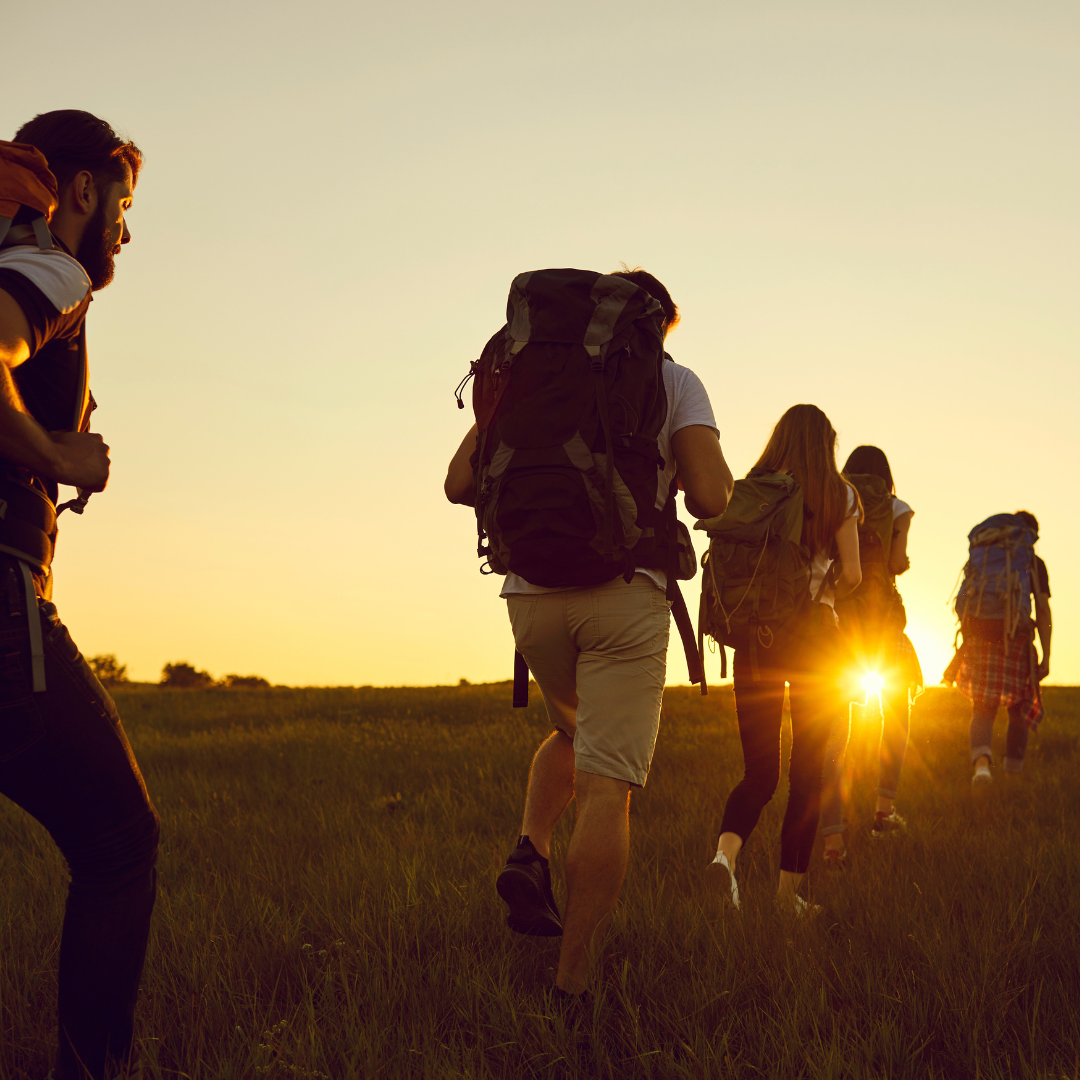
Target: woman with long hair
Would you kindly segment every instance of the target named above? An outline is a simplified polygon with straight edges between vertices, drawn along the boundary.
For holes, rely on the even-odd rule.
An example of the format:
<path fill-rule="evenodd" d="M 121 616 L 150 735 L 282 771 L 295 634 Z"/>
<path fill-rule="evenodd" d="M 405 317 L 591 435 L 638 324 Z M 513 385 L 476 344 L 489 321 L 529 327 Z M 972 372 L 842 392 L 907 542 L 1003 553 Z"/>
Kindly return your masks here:
<path fill-rule="evenodd" d="M 892 471 L 885 453 L 877 446 L 861 445 L 851 452 L 842 473 L 859 491 L 869 516 L 871 499 L 875 504 L 874 516 L 892 522 L 887 545 L 874 543 L 880 554 L 875 556 L 880 566 L 864 560 L 862 585 L 842 605 L 839 613 L 842 632 L 851 621 L 856 664 L 872 668 L 881 681 L 880 696 L 882 723 L 879 748 L 877 803 L 870 837 L 881 838 L 903 830 L 907 824 L 894 808 L 907 746 L 911 700 L 922 685 L 922 674 L 914 648 L 904 632 L 907 617 L 894 580 L 909 568 L 908 538 L 914 511 L 910 505 L 897 497 Z M 845 859 L 843 804 L 843 774 L 850 729 L 850 710 L 845 708 L 838 720 L 827 751 L 823 784 L 821 830 L 825 838 L 825 859 L 830 866 L 839 866 Z"/>
<path fill-rule="evenodd" d="M 765 661 L 759 649 L 756 679 L 748 649 L 735 648 L 733 675 L 737 717 L 744 758 L 744 776 L 727 798 L 713 870 L 720 879 L 721 892 L 739 907 L 735 870 L 737 857 L 779 784 L 781 727 L 786 681 L 790 686 L 791 746 L 789 772 L 789 797 L 782 828 L 778 899 L 804 914 L 809 905 L 796 893 L 807 872 L 818 826 L 823 763 L 828 737 L 839 699 L 834 667 L 839 634 L 834 603 L 857 587 L 861 579 L 857 528 L 861 510 L 856 491 L 838 472 L 835 456 L 836 432 L 826 415 L 814 405 L 802 404 L 789 408 L 776 425 L 754 470 L 790 474 L 801 487 L 804 506 L 802 543 L 812 558 L 809 598 Z M 841 568 L 838 576 L 830 572 L 837 557 Z"/>

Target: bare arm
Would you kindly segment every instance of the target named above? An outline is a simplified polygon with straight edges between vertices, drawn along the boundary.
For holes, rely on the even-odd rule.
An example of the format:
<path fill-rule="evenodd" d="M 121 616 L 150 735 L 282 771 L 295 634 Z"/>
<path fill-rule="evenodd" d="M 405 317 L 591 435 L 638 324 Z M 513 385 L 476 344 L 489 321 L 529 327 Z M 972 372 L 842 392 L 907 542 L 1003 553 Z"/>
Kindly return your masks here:
<path fill-rule="evenodd" d="M 858 520 L 855 516 L 847 518 L 835 535 L 841 567 L 841 571 L 835 585 L 834 599 L 840 599 L 848 595 L 858 587 L 862 580 L 858 536 Z"/>
<path fill-rule="evenodd" d="M 1034 587 L 1036 626 L 1041 648 L 1042 656 L 1038 666 L 1038 678 L 1040 682 L 1049 676 L 1050 664 L 1050 651 L 1052 628 L 1051 610 L 1048 597 L 1044 595 L 1039 587 L 1037 570 L 1033 567 L 1032 572 Z"/>
<path fill-rule="evenodd" d="M 889 572 L 896 576 L 903 574 L 911 566 L 907 551 L 908 536 L 914 511 L 907 511 L 894 519 L 893 532 L 888 563 Z"/>
<path fill-rule="evenodd" d="M 713 428 L 702 425 L 692 425 L 679 430 L 672 435 L 671 442 L 680 485 L 684 491 L 687 510 L 697 518 L 715 517 L 725 510 L 733 489 L 733 478 L 722 451 L 717 433 Z"/>
<path fill-rule="evenodd" d="M 449 464 L 447 476 L 444 485 L 444 491 L 448 500 L 452 503 L 470 506 L 474 505 L 474 478 L 470 460 L 475 450 L 477 437 L 477 425 L 474 423 L 467 433 Z"/>
<path fill-rule="evenodd" d="M 12 371 L 29 358 L 31 331 L 21 307 L 7 292 L 0 290 L 0 457 L 46 478 L 92 491 L 102 491 L 107 484 L 109 470 L 108 448 L 98 434 L 66 432 L 47 433 L 27 411 L 13 378 Z"/>

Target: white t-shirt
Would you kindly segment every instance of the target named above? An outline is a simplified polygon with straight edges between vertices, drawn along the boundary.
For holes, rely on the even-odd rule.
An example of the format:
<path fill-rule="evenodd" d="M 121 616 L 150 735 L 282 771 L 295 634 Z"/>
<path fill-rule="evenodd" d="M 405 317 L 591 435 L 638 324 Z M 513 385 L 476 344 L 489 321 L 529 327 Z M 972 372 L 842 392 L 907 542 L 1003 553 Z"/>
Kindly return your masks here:
<path fill-rule="evenodd" d="M 674 433 L 686 427 L 700 425 L 717 430 L 714 414 L 706 391 L 701 381 L 692 370 L 669 359 L 662 365 L 669 412 L 658 439 L 660 453 L 666 464 L 663 470 L 658 469 L 657 498 L 656 507 L 663 508 L 676 468 L 670 440 Z M 518 575 L 511 573 L 506 576 L 500 596 L 543 593 L 565 590 L 533 585 Z M 662 589 L 667 588 L 666 573 L 661 570 L 642 568 L 639 572 L 645 574 Z"/>
<path fill-rule="evenodd" d="M 902 515 L 906 513 L 914 513 L 913 508 L 904 501 L 895 496 L 893 498 L 893 517 L 894 521 Z"/>

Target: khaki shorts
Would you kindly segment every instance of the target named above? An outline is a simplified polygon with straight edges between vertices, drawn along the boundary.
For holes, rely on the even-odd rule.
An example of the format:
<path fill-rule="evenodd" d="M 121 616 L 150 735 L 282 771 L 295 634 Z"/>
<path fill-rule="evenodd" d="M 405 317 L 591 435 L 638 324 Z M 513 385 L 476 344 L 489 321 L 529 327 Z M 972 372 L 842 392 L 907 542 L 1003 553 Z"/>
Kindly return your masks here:
<path fill-rule="evenodd" d="M 671 606 L 655 583 L 639 572 L 628 585 L 623 578 L 596 587 L 539 594 L 520 594 L 506 597 L 517 650 L 524 656 L 542 693 L 552 724 L 574 740 L 576 769 L 645 786 L 657 733 L 665 677 Z"/>

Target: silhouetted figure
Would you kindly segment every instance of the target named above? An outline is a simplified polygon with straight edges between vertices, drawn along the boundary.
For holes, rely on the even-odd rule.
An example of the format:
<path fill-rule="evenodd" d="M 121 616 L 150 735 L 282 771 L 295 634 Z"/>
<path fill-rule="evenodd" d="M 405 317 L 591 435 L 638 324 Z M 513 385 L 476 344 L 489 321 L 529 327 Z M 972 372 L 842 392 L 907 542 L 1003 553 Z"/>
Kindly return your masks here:
<path fill-rule="evenodd" d="M 684 573 L 679 566 L 673 480 L 677 471 L 690 511 L 701 516 L 719 513 L 727 502 L 731 478 L 723 457 L 708 396 L 695 374 L 666 357 L 662 342 L 678 315 L 667 291 L 653 276 L 637 270 L 609 276 L 557 269 L 519 276 L 512 286 L 508 325 L 490 341 L 478 365 L 474 404 L 478 419 L 450 464 L 445 489 L 450 501 L 477 506 L 483 552 L 493 569 L 507 575 L 503 588 L 516 646 L 535 676 L 555 732 L 538 748 L 530 771 L 520 838 L 497 879 L 498 892 L 508 906 L 507 926 L 519 933 L 563 937 L 556 987 L 576 996 L 587 986 L 591 948 L 600 944 L 621 888 L 629 853 L 629 792 L 646 783 L 659 723 L 669 631 L 668 575 Z M 552 832 L 572 799 L 579 810 L 566 860 L 567 904 L 561 917 L 552 894 L 548 861 Z"/>
<path fill-rule="evenodd" d="M 0 502 L 0 790 L 46 826 L 65 858 L 71 875 L 59 957 L 59 1048 L 54 1076 L 59 1080 L 112 1077 L 130 1056 L 136 1000 L 154 901 L 158 822 L 111 697 L 94 677 L 50 601 L 59 483 L 76 487 L 80 496 L 69 505 L 80 514 L 90 493 L 105 489 L 109 473 L 108 446 L 88 429 L 94 404 L 88 388 L 84 321 L 92 293 L 112 281 L 114 256 L 131 237 L 125 223 L 142 159 L 139 150 L 90 113 L 67 109 L 37 116 L 0 150 Z"/>
<path fill-rule="evenodd" d="M 776 789 L 781 774 L 780 737 L 786 683 L 790 685 L 791 744 L 788 801 L 781 832 L 779 900 L 800 915 L 811 909 L 797 891 L 807 872 L 818 827 L 824 756 L 829 732 L 840 705 L 836 666 L 841 645 L 834 605 L 861 583 L 857 526 L 862 513 L 855 489 L 838 473 L 835 458 L 836 433 L 826 415 L 814 405 L 793 405 L 778 421 L 762 455 L 745 481 L 737 481 L 729 510 L 719 522 L 700 523 L 708 529 L 712 541 L 702 580 L 709 606 L 710 634 L 724 642 L 718 624 L 731 625 L 749 608 L 748 635 L 736 641 L 733 670 L 735 704 L 744 759 L 744 776 L 727 798 L 715 860 L 711 865 L 721 896 L 740 906 L 734 868 L 738 855 Z M 771 513 L 766 487 L 789 486 L 785 504 L 798 511 L 781 519 L 758 547 L 745 541 L 750 524 Z M 794 611 L 776 626 L 762 620 L 761 612 L 777 593 L 786 594 L 794 588 Z M 727 540 L 723 521 L 743 508 L 745 521 Z M 833 551 L 839 554 L 840 575 L 833 574 Z"/>
<path fill-rule="evenodd" d="M 896 495 L 894 479 L 885 453 L 875 446 L 858 446 L 846 461 L 843 472 L 859 493 L 865 516 L 859 526 L 861 585 L 836 605 L 841 632 L 850 651 L 850 679 L 852 692 L 865 699 L 880 696 L 882 723 L 880 738 L 877 801 L 870 837 L 882 838 L 906 829 L 906 821 L 894 810 L 908 741 L 911 697 L 923 686 L 922 672 L 913 646 L 905 633 L 906 613 L 894 580 L 910 568 L 907 545 L 914 510 Z M 830 865 L 838 866 L 845 858 L 842 779 L 850 728 L 850 708 L 845 706 L 835 723 L 826 757 L 820 828 L 825 839 L 825 858 Z"/>
<path fill-rule="evenodd" d="M 1004 768 L 1006 775 L 1022 772 L 1029 731 L 1038 726 L 1044 714 L 1039 683 L 1049 675 L 1051 633 L 1050 588 L 1046 564 L 1033 551 L 1039 532 L 1038 520 L 1029 511 L 993 515 L 969 533 L 969 558 L 955 604 L 963 640 L 943 678 L 972 700 L 971 747 L 974 786 L 991 782 L 992 733 L 998 707 L 1005 707 L 1009 713 Z M 1037 630 L 1042 650 L 1041 662 L 1037 656 L 1034 641 Z"/>

